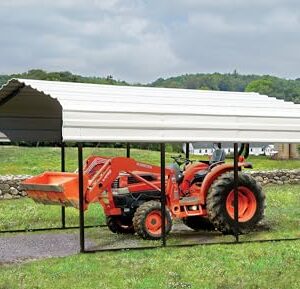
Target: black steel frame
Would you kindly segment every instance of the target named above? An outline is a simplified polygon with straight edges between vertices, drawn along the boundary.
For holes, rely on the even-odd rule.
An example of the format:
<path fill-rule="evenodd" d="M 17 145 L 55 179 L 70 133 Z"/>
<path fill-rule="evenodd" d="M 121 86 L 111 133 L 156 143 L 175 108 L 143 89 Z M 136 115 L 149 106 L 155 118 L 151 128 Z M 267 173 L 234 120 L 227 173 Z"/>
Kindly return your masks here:
<path fill-rule="evenodd" d="M 84 221 L 84 199 L 83 176 L 83 143 L 77 143 L 78 153 L 78 167 L 79 189 L 79 226 L 66 226 L 65 213 L 65 209 L 62 205 L 61 212 L 61 227 L 51 228 L 39 228 L 24 230 L 14 230 L 0 231 L 0 233 L 11 233 L 26 232 L 43 231 L 54 230 L 79 229 L 80 241 L 80 253 L 90 253 L 127 250 L 142 250 L 158 248 L 167 246 L 166 230 L 165 226 L 166 212 L 165 178 L 165 143 L 160 143 L 161 186 L 161 204 L 162 226 L 162 231 L 161 246 L 152 246 L 130 247 L 106 249 L 86 250 L 85 245 L 85 228 L 102 227 L 107 227 L 104 225 L 97 225 L 85 226 Z M 227 245 L 249 243 L 257 243 L 272 242 L 289 241 L 300 240 L 300 238 L 289 238 L 275 239 L 259 240 L 241 241 L 239 240 L 238 205 L 238 176 L 239 172 L 238 165 L 238 143 L 234 143 L 234 209 L 235 231 L 234 233 L 235 241 L 229 242 L 195 243 L 197 244 L 187 244 L 167 245 L 171 248 L 180 247 L 187 247 L 215 245 L 218 244 Z M 65 172 L 65 144 L 61 143 L 61 171 Z M 126 156 L 130 158 L 130 143 L 126 143 Z M 189 158 L 189 142 L 186 145 L 186 158 Z"/>
<path fill-rule="evenodd" d="M 84 237 L 85 233 L 84 218 L 83 203 L 84 205 L 84 195 L 82 183 L 83 183 L 82 158 L 82 145 L 78 144 L 79 178 L 79 186 L 80 208 L 80 253 L 86 253 L 105 252 L 109 251 L 132 250 L 139 250 L 156 248 L 165 247 L 167 246 L 167 241 L 165 224 L 166 216 L 166 207 L 165 181 L 165 143 L 160 143 L 160 155 L 161 177 L 161 204 L 162 226 L 162 231 L 161 246 L 145 246 L 133 248 L 100 249 L 86 250 L 85 245 L 85 241 Z M 235 230 L 234 234 L 235 240 L 234 242 L 224 242 L 196 244 L 190 244 L 172 245 L 167 247 L 186 247 L 200 245 L 223 244 L 232 244 L 239 243 L 238 203 L 238 143 L 234 143 L 234 208 Z M 186 158 L 189 158 L 189 143 L 186 143 Z M 127 157 L 130 157 L 130 145 L 128 142 L 126 148 L 127 153 Z"/>
<path fill-rule="evenodd" d="M 83 253 L 111 252 L 127 250 L 141 250 L 154 249 L 164 247 L 174 248 L 187 247 L 215 245 L 230 245 L 234 244 L 255 243 L 275 242 L 286 241 L 291 241 L 300 240 L 300 238 L 290 238 L 274 239 L 260 240 L 240 241 L 239 238 L 238 206 L 238 176 L 239 172 L 238 165 L 238 143 L 234 143 L 234 210 L 235 230 L 234 234 L 235 240 L 230 242 L 219 242 L 205 243 L 187 244 L 167 245 L 166 230 L 165 226 L 166 214 L 165 203 L 166 205 L 165 184 L 165 142 L 160 144 L 161 188 L 161 204 L 162 226 L 162 231 L 161 246 L 141 246 L 132 248 L 132 247 L 115 248 L 107 249 L 96 249 L 88 250 L 85 248 L 84 233 L 85 228 L 84 223 L 81 223 L 82 217 L 80 217 L 80 252 Z M 78 146 L 78 159 L 82 161 L 82 147 Z M 84 203 L 83 194 L 83 189 L 79 184 L 80 192 L 80 196 L 81 200 L 80 202 Z M 186 158 L 189 158 L 189 143 L 186 143 Z M 127 143 L 127 157 L 130 157 L 130 145 L 131 144 Z M 82 173 L 79 173 L 79 177 L 83 178 Z M 84 214 L 82 209 L 79 215 Z"/>

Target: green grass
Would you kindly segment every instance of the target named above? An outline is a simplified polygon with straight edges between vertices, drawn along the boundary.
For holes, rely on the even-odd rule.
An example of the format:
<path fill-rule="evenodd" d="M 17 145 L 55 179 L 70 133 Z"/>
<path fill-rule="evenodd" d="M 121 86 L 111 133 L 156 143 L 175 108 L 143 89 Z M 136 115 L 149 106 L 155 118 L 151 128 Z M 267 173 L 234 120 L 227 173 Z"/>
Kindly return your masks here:
<path fill-rule="evenodd" d="M 11 200 L 0 200 L 0 230 L 24 229 L 45 228 L 54 228 L 61 227 L 61 206 L 46 206 L 42 204 L 38 204 L 28 198 L 21 198 L 23 199 Z M 85 214 L 85 221 L 86 225 L 105 224 L 105 218 L 103 214 L 102 209 L 99 204 L 91 204 L 89 209 Z M 79 211 L 74 208 L 66 208 L 66 226 L 78 226 Z"/>
<path fill-rule="evenodd" d="M 127 251 L 115 253 L 101 253 L 49 259 L 20 264 L 0 265 L 0 289 L 11 288 L 116 288 L 162 288 L 166 289 L 189 288 L 231 288 L 299 288 L 300 278 L 299 272 L 300 264 L 300 241 L 288 241 L 286 242 L 256 243 L 237 245 L 215 245 L 176 249 L 157 249 L 142 251 Z M 265 188 L 267 199 L 266 217 L 257 231 L 241 237 L 242 240 L 300 237 L 300 185 L 269 186 Z M 50 227 L 60 225 L 60 207 L 39 205 L 28 199 L 0 201 L 0 230 L 16 228 Z M 37 174 L 47 170 L 60 170 L 60 148 L 30 148 L 0 147 L 0 174 Z M 156 245 L 160 242 L 141 241 L 137 236 L 119 236 L 111 233 L 106 229 L 87 229 L 87 237 L 99 245 L 108 245 L 120 242 L 134 242 L 138 245 Z M 300 161 L 279 161 L 267 160 L 262 157 L 250 157 L 257 169 L 300 168 Z M 159 164 L 159 152 L 132 150 L 132 156 L 142 161 L 154 164 Z M 104 223 L 104 217 L 100 207 L 95 203 L 86 213 L 86 224 Z M 178 244 L 184 242 L 196 242 L 200 233 L 190 233 L 189 235 L 171 234 L 168 239 L 169 244 Z M 120 149 L 97 149 L 85 148 L 85 157 L 93 153 L 105 155 L 125 155 L 125 151 Z M 67 169 L 71 171 L 77 168 L 76 161 L 77 157 L 75 148 L 67 148 Z M 78 210 L 71 208 L 67 208 L 67 225 L 78 225 Z M 213 241 L 231 241 L 233 236 L 223 236 L 213 232 L 211 236 Z M 170 153 L 166 159 L 170 162 Z"/>
<path fill-rule="evenodd" d="M 246 160 L 253 163 L 254 169 L 255 170 L 268 170 L 287 169 L 299 169 L 300 167 L 300 160 L 273 160 L 265 156 L 251 156 Z"/>
<path fill-rule="evenodd" d="M 27 174 L 34 175 L 49 170 L 56 171 L 60 171 L 60 148 L 48 148 L 42 147 L 36 148 L 5 146 L 0 146 L 0 175 L 13 174 Z M 300 168 L 300 160 L 292 160 L 282 161 L 269 159 L 265 157 L 259 156 L 260 157 L 251 156 L 248 160 L 253 162 L 255 170 L 291 169 Z M 152 151 L 132 149 L 131 154 L 132 157 L 144 162 L 159 165 L 160 161 L 160 153 L 156 151 Z M 113 156 L 125 156 L 125 149 L 103 148 L 84 148 L 84 157 L 94 154 L 94 155 Z M 77 167 L 77 148 L 67 148 L 66 153 L 66 160 L 67 170 L 74 171 Z M 170 155 L 176 155 L 176 153 L 166 153 L 166 160 L 168 163 L 172 162 Z M 196 156 L 191 156 L 192 159 L 207 159 L 206 157 Z M 229 162 L 233 160 L 228 159 Z"/>
<path fill-rule="evenodd" d="M 231 288 L 299 288 L 300 248 L 300 241 L 288 241 L 286 242 L 256 243 L 237 245 L 213 245 L 179 249 L 172 248 L 141 251 L 130 251 L 81 255 L 43 260 L 20 264 L 0 265 L 0 288 L 110 288 L 114 289 L 121 288 L 173 288 Z M 265 188 L 267 199 L 266 217 L 261 230 L 242 237 L 245 240 L 300 237 L 300 213 L 299 209 L 300 199 L 300 185 L 284 186 L 269 186 Z M 54 225 L 52 218 L 59 214 L 59 207 L 47 206 L 47 211 L 43 205 L 33 205 L 32 200 L 24 200 L 0 202 L 0 220 L 15 222 L 19 220 L 23 226 L 29 218 L 33 224 Z M 118 236 L 102 229 L 92 229 L 87 231 L 87 237 L 101 245 L 126 241 L 144 245 L 158 245 L 159 242 L 142 241 L 136 236 Z M 103 216 L 98 206 L 94 205 L 87 213 L 86 219 L 90 221 L 101 221 Z M 168 243 L 191 242 L 185 235 L 171 234 L 168 239 Z M 78 213 L 75 209 L 69 209 L 67 214 L 70 223 L 76 224 Z M 222 236 L 213 232 L 213 241 L 233 241 L 232 236 Z M 201 237 L 201 233 L 190 233 L 191 236 Z M 196 238 L 191 238 L 194 243 Z"/>
<path fill-rule="evenodd" d="M 236 246 L 224 245 L 201 246 L 192 248 L 172 249 L 158 249 L 142 251 L 131 251 L 127 252 L 91 254 L 37 261 L 25 264 L 0 267 L 0 288 L 66 288 L 78 289 L 87 288 L 109 288 L 113 289 L 122 288 L 142 289 L 151 288 L 155 289 L 204 288 L 226 288 L 230 289 L 239 288 L 285 288 L 294 289 L 299 288 L 300 248 L 299 241 L 280 243 L 246 244 Z"/>

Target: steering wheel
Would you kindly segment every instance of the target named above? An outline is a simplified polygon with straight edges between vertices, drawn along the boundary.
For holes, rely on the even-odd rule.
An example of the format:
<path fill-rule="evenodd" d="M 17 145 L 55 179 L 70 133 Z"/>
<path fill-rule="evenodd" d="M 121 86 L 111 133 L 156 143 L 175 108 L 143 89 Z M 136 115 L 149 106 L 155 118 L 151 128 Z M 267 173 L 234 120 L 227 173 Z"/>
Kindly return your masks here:
<path fill-rule="evenodd" d="M 171 156 L 172 159 L 180 166 L 184 164 L 185 166 L 189 164 L 190 163 L 192 163 L 192 161 L 188 159 L 183 157 L 182 155 L 177 155 L 179 156 Z"/>

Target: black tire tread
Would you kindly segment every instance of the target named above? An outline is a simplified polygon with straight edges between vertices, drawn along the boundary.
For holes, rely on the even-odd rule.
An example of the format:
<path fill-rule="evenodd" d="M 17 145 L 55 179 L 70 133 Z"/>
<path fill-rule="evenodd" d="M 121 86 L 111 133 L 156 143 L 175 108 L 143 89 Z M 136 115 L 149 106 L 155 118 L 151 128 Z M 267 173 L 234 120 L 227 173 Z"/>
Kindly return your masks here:
<path fill-rule="evenodd" d="M 231 217 L 224 214 L 224 197 L 225 191 L 229 188 L 233 186 L 233 181 L 234 179 L 233 172 L 229 172 L 223 174 L 216 179 L 213 183 L 208 193 L 207 198 L 207 210 L 209 219 L 214 226 L 220 231 L 225 234 L 232 234 L 234 231 L 233 223 L 227 219 Z M 239 233 L 242 234 L 247 233 L 252 230 L 255 225 L 264 217 L 265 201 L 265 195 L 260 186 L 253 177 L 243 173 L 239 173 L 238 185 L 242 185 L 247 187 L 251 189 L 256 195 L 258 207 L 254 217 L 249 221 L 244 223 L 240 222 L 239 225 Z"/>

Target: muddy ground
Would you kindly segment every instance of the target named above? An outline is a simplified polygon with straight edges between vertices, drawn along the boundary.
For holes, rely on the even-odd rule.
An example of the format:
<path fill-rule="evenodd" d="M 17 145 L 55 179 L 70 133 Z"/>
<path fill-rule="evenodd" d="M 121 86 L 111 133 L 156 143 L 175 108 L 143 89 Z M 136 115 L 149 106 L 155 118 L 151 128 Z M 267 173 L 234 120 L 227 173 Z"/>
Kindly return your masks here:
<path fill-rule="evenodd" d="M 46 258 L 59 257 L 63 257 L 77 254 L 79 251 L 79 236 L 78 231 L 68 233 L 62 232 L 48 233 L 20 233 L 13 236 L 7 235 L 0 237 L 0 264 L 6 264 Z M 139 237 L 135 235 L 119 235 L 111 233 L 106 227 L 102 228 L 86 229 L 85 246 L 87 250 L 104 249 L 129 248 L 145 246 L 159 246 L 161 241 L 151 241 L 143 240 Z M 173 244 L 176 239 L 183 239 L 188 242 L 208 242 L 214 238 L 217 233 L 213 232 L 194 232 L 182 224 L 176 224 L 171 232 L 169 241 Z"/>

